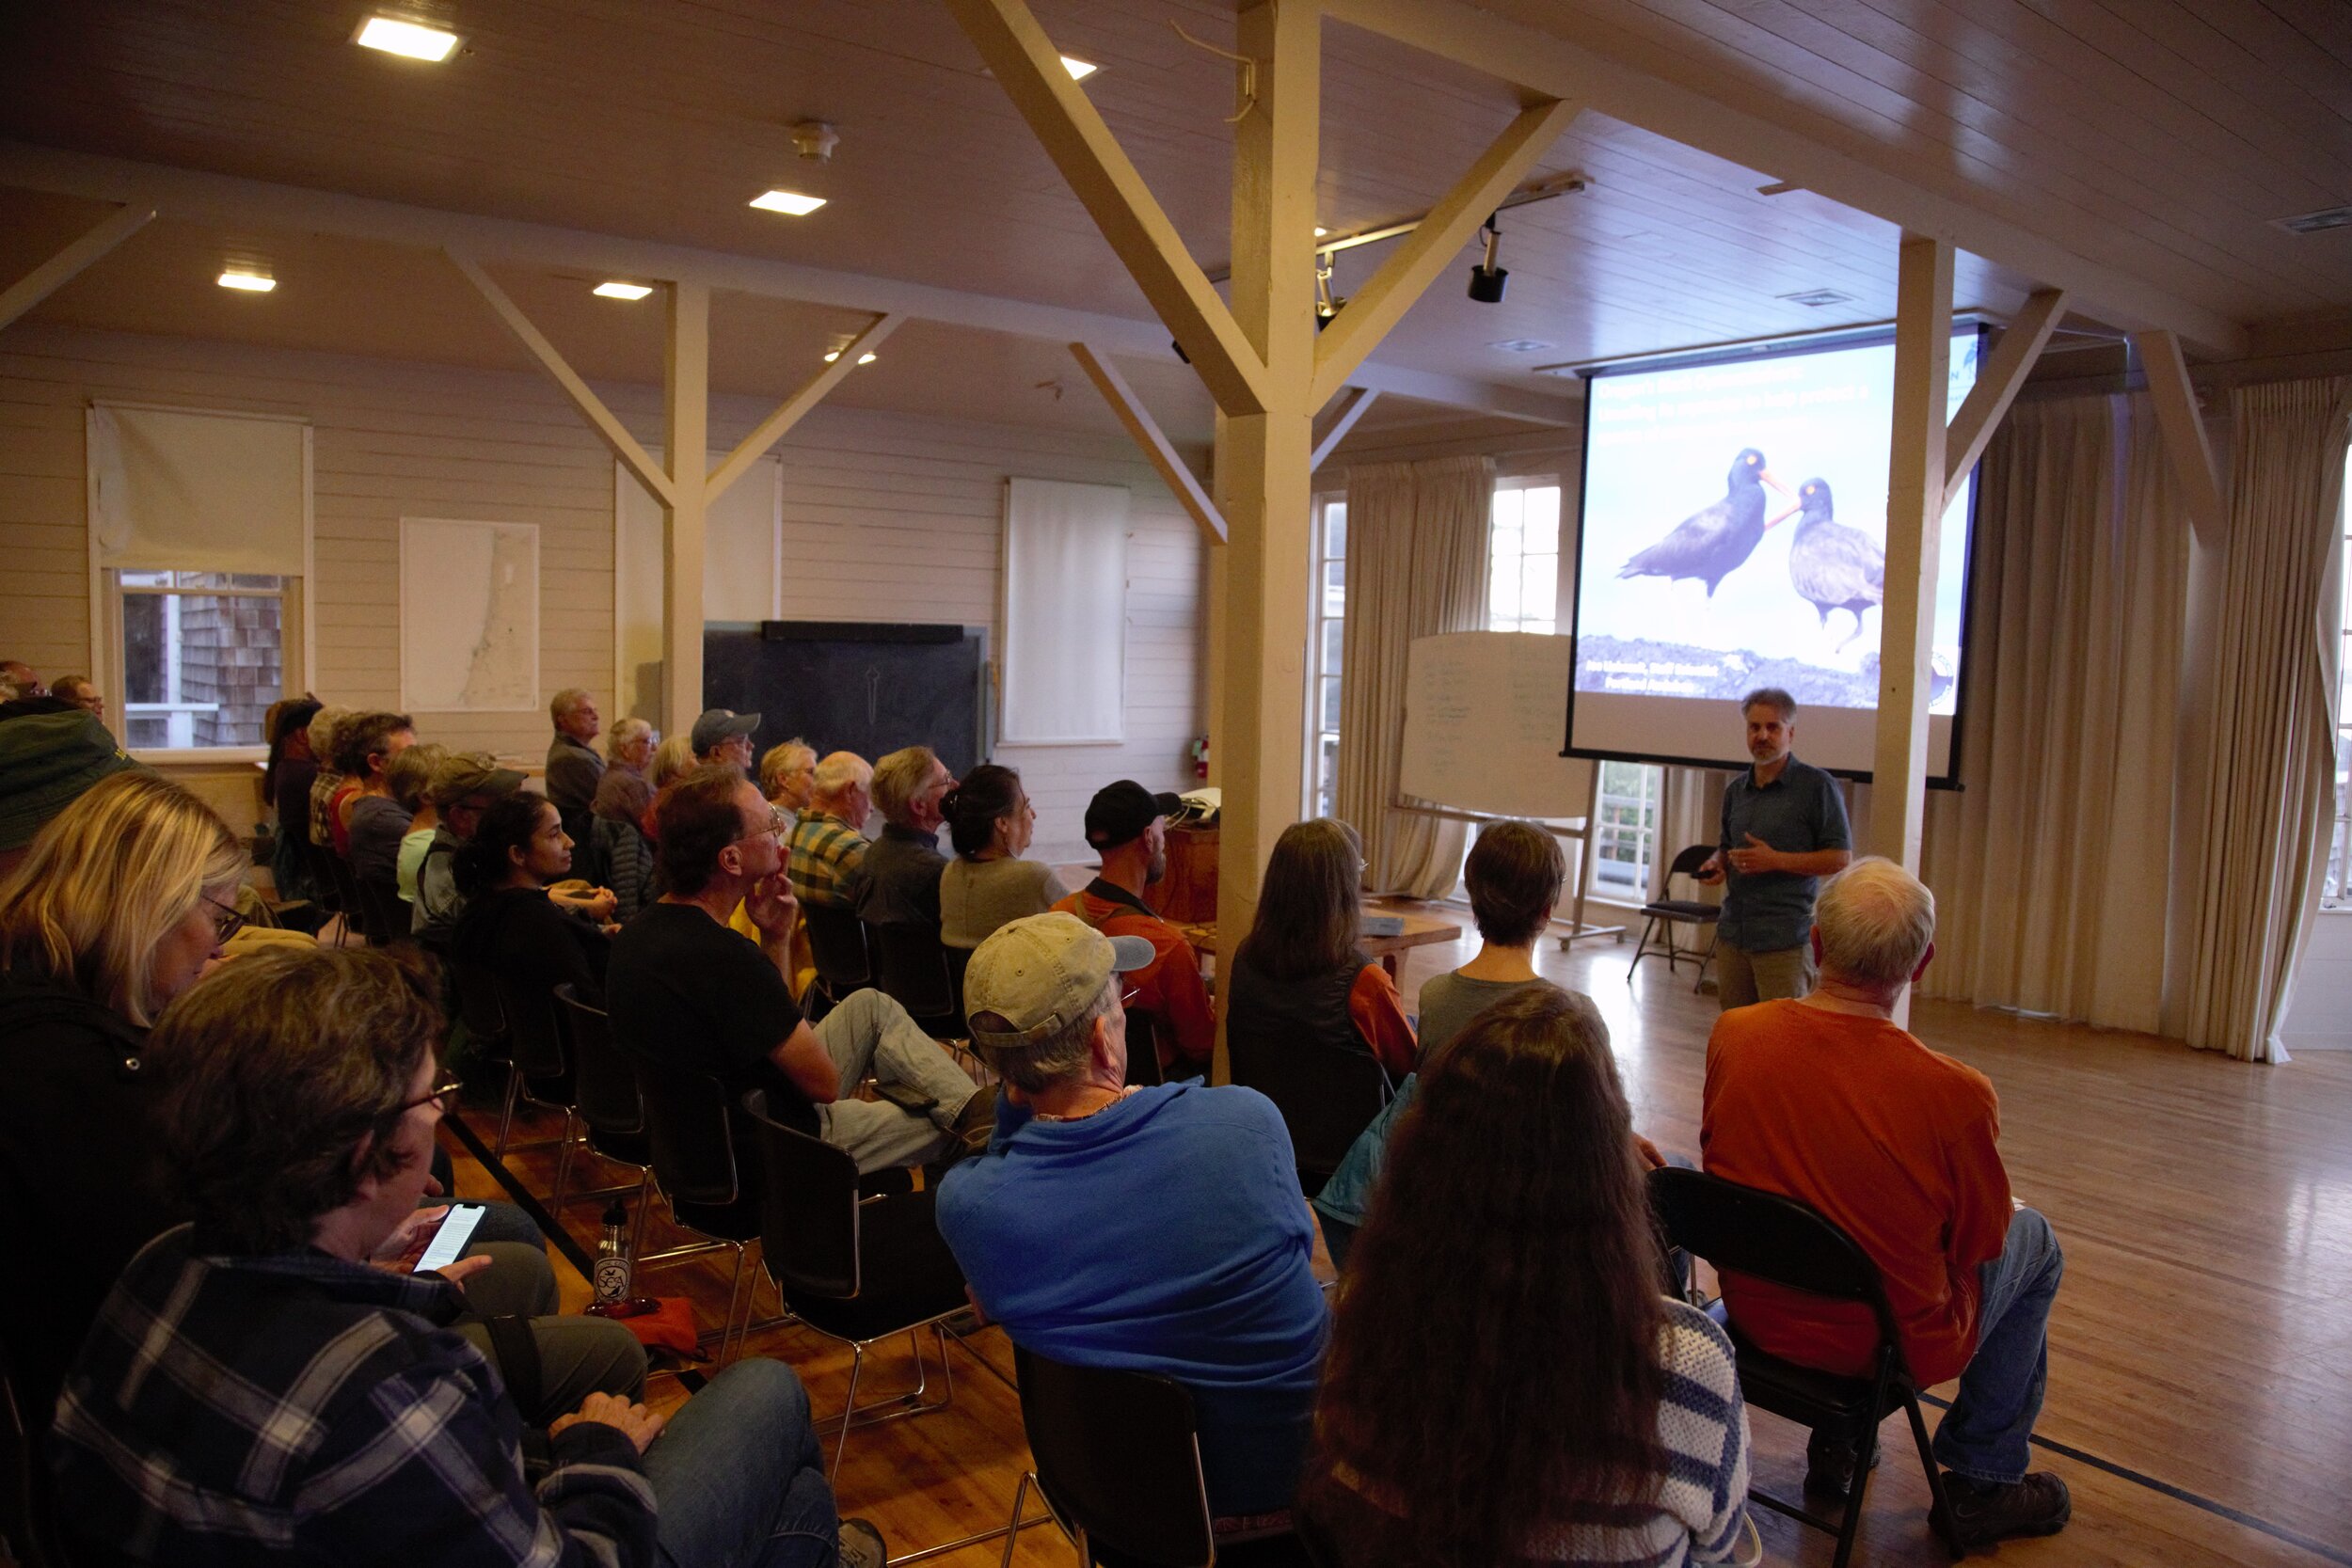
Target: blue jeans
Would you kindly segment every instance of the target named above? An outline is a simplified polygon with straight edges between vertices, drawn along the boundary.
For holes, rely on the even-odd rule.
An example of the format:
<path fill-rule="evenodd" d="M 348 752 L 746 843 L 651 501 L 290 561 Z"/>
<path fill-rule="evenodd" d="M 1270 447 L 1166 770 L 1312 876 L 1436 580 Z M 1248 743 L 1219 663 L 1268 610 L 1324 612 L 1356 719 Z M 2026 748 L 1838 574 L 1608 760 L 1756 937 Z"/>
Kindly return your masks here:
<path fill-rule="evenodd" d="M 723 1370 L 679 1409 L 644 1456 L 644 1468 L 658 1499 L 660 1557 L 666 1568 L 830 1568 L 838 1559 L 838 1518 L 811 1421 L 808 1396 L 790 1368 L 778 1361 L 751 1357 Z"/>
<path fill-rule="evenodd" d="M 1976 1352 L 1962 1375 L 1956 1396 L 1931 1444 L 1937 1460 L 1951 1471 L 1974 1481 L 2009 1484 L 2027 1473 L 2030 1436 L 2046 1390 L 2048 1313 L 2063 1275 L 2063 1255 L 2045 1217 L 2028 1207 L 2012 1213 L 2002 1253 L 1980 1268 L 1979 1336 Z"/>

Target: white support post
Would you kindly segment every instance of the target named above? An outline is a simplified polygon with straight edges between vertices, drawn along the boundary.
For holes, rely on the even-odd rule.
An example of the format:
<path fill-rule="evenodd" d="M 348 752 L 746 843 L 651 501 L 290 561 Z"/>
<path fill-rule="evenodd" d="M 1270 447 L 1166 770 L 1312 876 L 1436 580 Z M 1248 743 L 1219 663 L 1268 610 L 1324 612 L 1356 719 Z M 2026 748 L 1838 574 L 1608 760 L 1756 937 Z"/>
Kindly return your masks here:
<path fill-rule="evenodd" d="M 665 366 L 665 455 L 669 466 L 663 499 L 666 593 L 663 629 L 663 727 L 680 734 L 703 709 L 703 647 L 707 441 L 709 290 L 700 283 L 674 283 L 669 290 Z"/>
<path fill-rule="evenodd" d="M 2218 546 L 2226 536 L 2228 522 L 2224 484 L 2214 457 L 2179 341 L 2169 330 L 2134 333 L 2131 345 L 2141 362 L 2164 447 L 2200 543 L 2211 549 Z"/>
<path fill-rule="evenodd" d="M 4 329 L 139 230 L 157 214 L 152 205 L 135 202 L 108 215 L 0 293 L 0 331 Z"/>
<path fill-rule="evenodd" d="M 1340 444 L 1353 429 L 1380 395 L 1375 388 L 1356 387 L 1345 389 L 1331 420 L 1321 436 L 1316 438 L 1311 456 L 1311 468 L 1320 469 Z"/>
<path fill-rule="evenodd" d="M 1196 524 L 1208 546 L 1224 545 L 1229 531 L 1221 513 L 1128 383 L 1108 358 L 1081 341 L 1068 345 L 1073 356 L 1165 483 Z"/>
<path fill-rule="evenodd" d="M 1872 850 L 1918 874 L 1923 833 L 1931 658 L 1944 493 L 1954 247 L 1942 238 L 1905 234 L 1900 247 L 1879 694 L 1871 816 Z"/>

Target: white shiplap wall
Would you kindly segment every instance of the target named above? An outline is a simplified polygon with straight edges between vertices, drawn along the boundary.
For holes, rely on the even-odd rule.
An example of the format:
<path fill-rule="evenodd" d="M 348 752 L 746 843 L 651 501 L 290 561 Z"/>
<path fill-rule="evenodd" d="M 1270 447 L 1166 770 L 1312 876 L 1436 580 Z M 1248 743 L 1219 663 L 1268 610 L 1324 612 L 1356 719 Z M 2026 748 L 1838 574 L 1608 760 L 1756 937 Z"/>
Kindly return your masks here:
<path fill-rule="evenodd" d="M 0 651 L 52 674 L 89 665 L 83 412 L 93 398 L 299 415 L 314 424 L 316 691 L 353 705 L 391 705 L 398 700 L 397 526 L 402 515 L 537 523 L 541 530 L 541 694 L 573 684 L 605 693 L 612 672 L 613 471 L 610 455 L 541 377 L 185 340 L 18 325 L 0 336 Z M 1185 750 L 1202 724 L 1201 546 L 1191 525 L 1134 449 L 1117 438 L 842 408 L 821 408 L 784 442 L 785 614 L 793 618 L 939 621 L 989 626 L 999 647 L 1001 486 L 1008 474 L 1126 485 L 1135 493 L 1130 555 L 1127 741 L 1115 747 L 1005 748 L 998 759 L 1022 770 L 1041 814 L 1036 854 L 1074 855 L 1085 800 L 1098 784 L 1124 774 L 1161 789 L 1188 782 Z M 453 744 L 531 753 L 546 746 L 543 715 L 419 715 L 425 735 Z M 599 388 L 642 439 L 660 437 L 658 388 Z M 720 400 L 712 409 L 713 446 L 731 445 L 768 407 L 749 400 Z"/>

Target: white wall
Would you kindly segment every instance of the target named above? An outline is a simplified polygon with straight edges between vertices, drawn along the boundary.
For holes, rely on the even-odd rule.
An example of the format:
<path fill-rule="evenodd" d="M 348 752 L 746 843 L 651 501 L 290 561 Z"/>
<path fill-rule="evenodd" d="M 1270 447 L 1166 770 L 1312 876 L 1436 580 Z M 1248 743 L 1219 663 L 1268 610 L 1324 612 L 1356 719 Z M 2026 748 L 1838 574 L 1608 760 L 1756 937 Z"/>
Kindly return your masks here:
<path fill-rule="evenodd" d="M 541 696 L 573 684 L 605 694 L 613 673 L 613 471 L 612 458 L 561 395 L 540 376 L 18 324 L 0 341 L 0 652 L 52 674 L 89 666 L 83 412 L 93 398 L 298 415 L 314 424 L 316 692 L 352 705 L 396 705 L 398 693 L 397 521 L 404 515 L 538 523 L 541 529 Z M 1133 447 L 1120 438 L 839 408 L 819 408 L 782 444 L 786 616 L 817 619 L 936 621 L 987 626 L 999 647 L 1001 485 L 1008 474 L 1123 484 L 1134 492 L 1130 557 L 1127 739 L 1121 746 L 1004 749 L 997 759 L 1021 769 L 1040 810 L 1037 854 L 1073 854 L 1082 844 L 1082 808 L 1095 786 L 1124 775 L 1163 789 L 1187 782 L 1186 747 L 1201 728 L 1203 547 L 1195 530 Z M 531 755 L 544 751 L 549 731 L 544 714 L 417 715 L 428 738 Z M 658 388 L 598 388 L 642 440 L 661 436 Z M 712 445 L 731 446 L 769 407 L 739 398 L 713 404 Z"/>

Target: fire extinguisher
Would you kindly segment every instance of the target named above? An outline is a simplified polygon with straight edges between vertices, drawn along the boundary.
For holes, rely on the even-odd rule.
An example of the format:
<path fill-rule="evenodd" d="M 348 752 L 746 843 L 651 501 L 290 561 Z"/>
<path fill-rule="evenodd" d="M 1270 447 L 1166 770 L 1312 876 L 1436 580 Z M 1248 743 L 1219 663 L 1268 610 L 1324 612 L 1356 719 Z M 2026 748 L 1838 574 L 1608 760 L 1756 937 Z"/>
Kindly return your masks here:
<path fill-rule="evenodd" d="M 1195 777 L 1199 781 L 1205 782 L 1209 776 L 1209 736 L 1203 736 L 1195 740 L 1190 749 L 1190 754 L 1193 761 Z"/>

